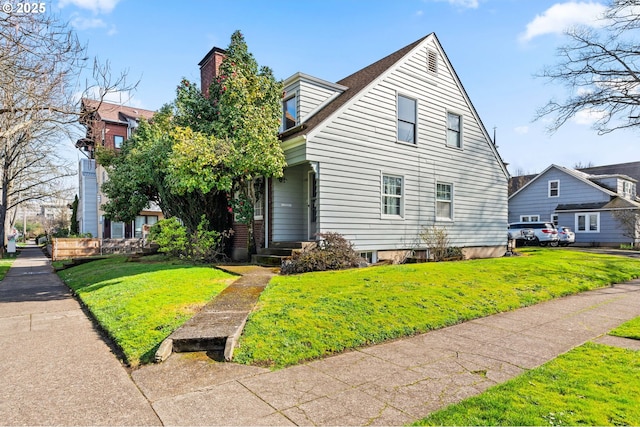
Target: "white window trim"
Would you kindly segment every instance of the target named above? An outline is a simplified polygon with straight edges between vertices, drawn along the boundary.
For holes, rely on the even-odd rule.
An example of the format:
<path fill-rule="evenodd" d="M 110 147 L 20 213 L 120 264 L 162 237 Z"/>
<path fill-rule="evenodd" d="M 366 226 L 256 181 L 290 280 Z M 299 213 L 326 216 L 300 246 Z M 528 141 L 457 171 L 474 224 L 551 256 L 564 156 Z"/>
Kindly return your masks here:
<path fill-rule="evenodd" d="M 559 215 L 557 214 L 552 214 L 551 217 L 551 221 L 556 227 L 559 226 Z"/>
<path fill-rule="evenodd" d="M 521 215 L 520 218 L 520 222 L 539 222 L 540 220 L 540 215 L 536 214 L 531 214 L 527 215 Z M 533 217 L 537 218 L 534 221 Z M 528 218 L 526 221 L 525 218 Z"/>
<path fill-rule="evenodd" d="M 391 173 L 381 172 L 380 177 L 380 207 L 381 219 L 404 219 L 405 190 L 406 182 L 404 175 L 400 175 Z M 385 176 L 393 178 L 400 178 L 402 181 L 402 185 L 400 199 L 400 215 L 390 214 L 384 214 L 384 204 L 383 197 L 385 196 L 384 191 L 384 178 Z"/>
<path fill-rule="evenodd" d="M 418 122 L 419 100 L 414 96 L 409 95 L 401 92 L 396 92 L 396 135 L 395 133 L 397 143 L 406 145 L 411 146 L 418 146 Z M 400 120 L 398 116 L 399 116 L 399 96 L 415 101 L 415 112 L 414 135 L 414 142 L 409 142 L 398 139 L 399 134 L 399 130 L 398 125 Z"/>
<path fill-rule="evenodd" d="M 582 212 L 575 214 L 575 224 L 574 231 L 577 233 L 600 233 L 600 212 Z M 590 225 L 589 216 L 596 216 L 597 220 L 597 230 L 590 230 L 589 223 Z M 585 230 L 579 230 L 578 224 L 579 224 L 578 220 L 580 216 L 585 216 Z"/>
<path fill-rule="evenodd" d="M 455 197 L 455 185 L 451 182 L 440 181 L 436 181 L 435 194 L 435 215 L 436 221 L 441 222 L 454 222 L 455 214 L 455 207 L 454 203 Z M 438 199 L 437 188 L 438 184 L 449 185 L 451 186 L 451 201 L 440 200 Z M 445 202 L 449 202 L 451 205 L 451 217 L 441 217 L 437 216 L 438 214 L 438 210 L 437 205 L 439 201 Z"/>
<path fill-rule="evenodd" d="M 560 180 L 549 180 L 548 183 L 548 197 L 551 198 L 555 198 L 560 197 Z M 552 183 L 557 183 L 557 189 L 556 187 L 557 193 L 557 195 L 552 195 L 551 192 L 552 188 L 551 187 Z"/>
<path fill-rule="evenodd" d="M 453 110 L 446 110 L 445 115 L 445 145 L 450 148 L 461 150 L 464 148 L 464 116 L 461 112 Z M 460 118 L 460 129 L 459 133 L 460 139 L 460 146 L 450 145 L 448 141 L 449 128 L 448 123 L 448 118 L 449 114 L 455 115 Z"/>

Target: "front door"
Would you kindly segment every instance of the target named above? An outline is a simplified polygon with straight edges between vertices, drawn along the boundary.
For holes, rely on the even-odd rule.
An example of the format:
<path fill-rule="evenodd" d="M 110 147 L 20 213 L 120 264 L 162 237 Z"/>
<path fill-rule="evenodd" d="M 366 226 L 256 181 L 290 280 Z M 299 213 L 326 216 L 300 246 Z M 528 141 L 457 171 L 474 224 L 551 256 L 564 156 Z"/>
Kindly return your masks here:
<path fill-rule="evenodd" d="M 317 213 L 318 209 L 317 202 L 317 177 L 315 172 L 311 171 L 308 174 L 308 238 L 311 240 L 315 240 L 317 231 Z"/>

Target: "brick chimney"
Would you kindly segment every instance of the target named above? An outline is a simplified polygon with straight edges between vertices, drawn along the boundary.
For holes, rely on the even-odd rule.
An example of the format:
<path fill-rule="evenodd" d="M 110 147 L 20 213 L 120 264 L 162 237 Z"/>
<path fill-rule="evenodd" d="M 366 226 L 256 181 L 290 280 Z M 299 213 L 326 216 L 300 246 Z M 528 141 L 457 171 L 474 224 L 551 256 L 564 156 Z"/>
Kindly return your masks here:
<path fill-rule="evenodd" d="M 217 47 L 213 47 L 199 63 L 201 76 L 201 90 L 205 97 L 209 98 L 209 88 L 212 82 L 218 75 L 219 68 L 226 53 L 226 51 Z"/>

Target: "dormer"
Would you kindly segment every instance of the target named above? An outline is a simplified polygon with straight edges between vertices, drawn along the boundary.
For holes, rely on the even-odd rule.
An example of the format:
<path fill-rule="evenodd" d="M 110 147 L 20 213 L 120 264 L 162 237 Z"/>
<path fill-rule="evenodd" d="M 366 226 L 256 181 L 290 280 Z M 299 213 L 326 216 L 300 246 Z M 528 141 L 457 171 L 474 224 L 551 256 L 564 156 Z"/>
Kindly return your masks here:
<path fill-rule="evenodd" d="M 620 197 L 630 200 L 635 200 L 637 180 L 625 175 L 613 174 L 611 175 L 593 175 L 588 179 L 599 185 L 616 193 Z"/>
<path fill-rule="evenodd" d="M 322 108 L 349 88 L 345 86 L 333 83 L 302 73 L 297 73 L 284 81 L 284 87 L 282 104 L 283 110 L 281 132 L 284 132 L 302 124 Z"/>

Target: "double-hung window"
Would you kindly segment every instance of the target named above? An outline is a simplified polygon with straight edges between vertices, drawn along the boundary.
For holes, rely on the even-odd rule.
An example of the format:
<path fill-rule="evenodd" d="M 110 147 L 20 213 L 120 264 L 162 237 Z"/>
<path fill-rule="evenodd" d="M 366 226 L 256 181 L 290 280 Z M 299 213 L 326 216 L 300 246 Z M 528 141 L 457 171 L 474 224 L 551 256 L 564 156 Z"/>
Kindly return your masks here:
<path fill-rule="evenodd" d="M 447 115 L 447 145 L 451 147 L 462 148 L 462 117 L 457 114 L 449 112 Z"/>
<path fill-rule="evenodd" d="M 600 222 L 599 213 L 577 213 L 575 217 L 575 227 L 576 231 L 580 232 L 595 233 L 599 232 Z"/>
<path fill-rule="evenodd" d="M 436 220 L 453 220 L 453 185 L 449 183 L 442 183 L 438 182 L 436 192 Z"/>
<path fill-rule="evenodd" d="M 540 216 L 538 215 L 521 215 L 520 217 L 520 221 L 523 222 L 535 222 L 540 221 Z"/>
<path fill-rule="evenodd" d="M 398 124 L 397 137 L 398 141 L 416 144 L 417 105 L 417 100 L 401 95 L 398 95 L 397 100 L 397 120 Z"/>
<path fill-rule="evenodd" d="M 560 185 L 559 180 L 552 180 L 548 181 L 548 197 L 559 197 Z"/>
<path fill-rule="evenodd" d="M 403 182 L 403 177 L 395 176 L 383 175 L 382 180 L 382 212 L 383 216 L 392 216 L 401 217 L 402 215 Z"/>

